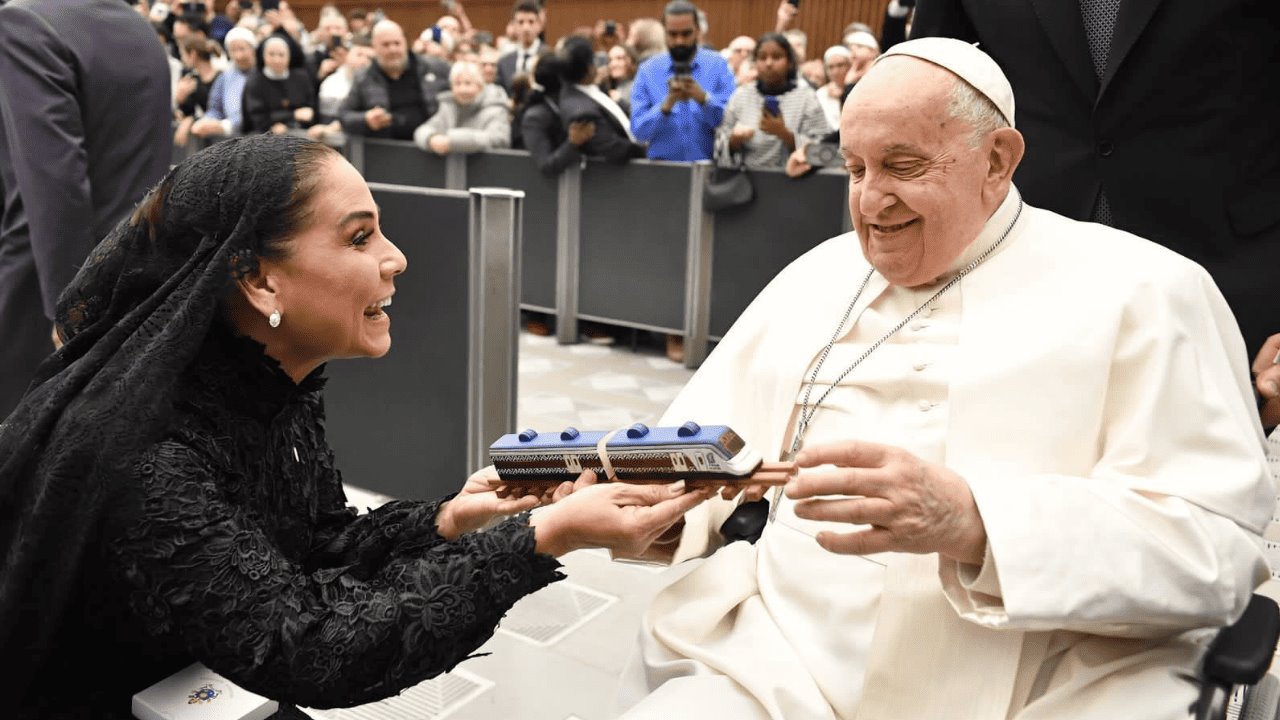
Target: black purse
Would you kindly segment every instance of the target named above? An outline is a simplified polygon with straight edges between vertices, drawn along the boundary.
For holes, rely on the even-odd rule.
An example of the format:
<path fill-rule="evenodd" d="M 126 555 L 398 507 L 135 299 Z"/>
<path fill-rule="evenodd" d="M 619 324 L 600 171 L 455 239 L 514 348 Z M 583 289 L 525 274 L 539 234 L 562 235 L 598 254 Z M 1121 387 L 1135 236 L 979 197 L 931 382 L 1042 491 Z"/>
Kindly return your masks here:
<path fill-rule="evenodd" d="M 736 166 L 714 166 L 706 178 L 703 191 L 703 210 L 712 213 L 749 204 L 755 199 L 754 187 L 749 174 L 745 167 L 745 158 L 740 157 Z"/>

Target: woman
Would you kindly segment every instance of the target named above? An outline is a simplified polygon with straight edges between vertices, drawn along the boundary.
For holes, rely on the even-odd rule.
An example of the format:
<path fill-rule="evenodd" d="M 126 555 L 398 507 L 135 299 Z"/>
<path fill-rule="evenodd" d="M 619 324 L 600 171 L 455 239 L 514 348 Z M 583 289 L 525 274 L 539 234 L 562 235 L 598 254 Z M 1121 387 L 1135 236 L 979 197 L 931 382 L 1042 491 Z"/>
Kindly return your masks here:
<path fill-rule="evenodd" d="M 823 57 L 823 61 L 828 81 L 817 89 L 817 96 L 829 126 L 834 130 L 839 127 L 843 101 L 846 95 L 845 79 L 851 68 L 852 53 L 841 44 L 827 49 Z"/>
<path fill-rule="evenodd" d="M 638 56 L 632 48 L 624 44 L 613 45 L 608 52 L 607 77 L 601 88 L 629 115 L 634 78 L 638 67 Z"/>
<path fill-rule="evenodd" d="M 244 121 L 243 130 L 245 134 L 269 132 L 278 134 L 310 127 L 316 119 L 316 98 L 314 84 L 305 69 L 290 68 L 290 47 L 280 36 L 272 35 L 265 41 L 262 51 L 263 67 L 248 79 L 244 93 Z"/>
<path fill-rule="evenodd" d="M 518 598 L 560 578 L 553 556 L 584 545 L 640 548 L 704 497 L 705 493 L 609 484 L 556 490 L 563 501 L 533 519 L 521 515 L 470 533 L 505 513 L 530 509 L 539 498 L 500 499 L 479 473 L 455 497 L 429 502 L 393 502 L 360 517 L 348 507 L 324 432 L 321 365 L 330 358 L 385 355 L 390 346 L 388 303 L 405 258 L 379 230 L 377 208 L 361 176 L 330 147 L 292 136 L 259 135 L 216 144 L 180 164 L 93 252 L 58 304 L 57 329 L 66 344 L 45 362 L 24 400 L 0 427 L 0 658 L 5 670 L 6 716 L 25 718 L 128 718 L 131 695 L 197 660 L 251 691 L 282 702 L 282 718 L 296 705 L 326 707 L 371 702 L 453 667 L 489 638 L 499 618 Z"/>
<path fill-rule="evenodd" d="M 565 60 L 557 55 L 544 55 L 535 60 L 533 75 L 536 85 L 519 112 L 520 137 L 541 173 L 547 176 L 557 176 L 570 165 L 582 161 L 582 147 L 595 135 L 595 123 L 587 121 L 571 122 L 566 130 L 562 123 L 558 100 L 563 83 L 561 77 L 565 70 Z"/>
<path fill-rule="evenodd" d="M 738 86 L 727 104 L 719 133 L 719 143 L 733 154 L 741 154 L 747 166 L 755 168 L 784 168 L 788 157 L 797 147 L 829 133 L 830 129 L 814 91 L 796 83 L 796 57 L 788 40 L 779 33 L 766 33 L 759 38 L 754 56 L 757 81 Z M 778 113 L 772 113 L 768 108 L 776 103 Z M 736 164 L 736 159 L 730 161 L 722 157 L 724 164 Z"/>
<path fill-rule="evenodd" d="M 450 91 L 439 95 L 439 108 L 433 116 L 414 131 L 414 142 L 420 148 L 439 154 L 481 152 L 509 147 L 511 136 L 510 114 L 505 93 L 499 87 L 486 84 L 480 67 L 473 62 L 456 62 L 449 73 Z"/>

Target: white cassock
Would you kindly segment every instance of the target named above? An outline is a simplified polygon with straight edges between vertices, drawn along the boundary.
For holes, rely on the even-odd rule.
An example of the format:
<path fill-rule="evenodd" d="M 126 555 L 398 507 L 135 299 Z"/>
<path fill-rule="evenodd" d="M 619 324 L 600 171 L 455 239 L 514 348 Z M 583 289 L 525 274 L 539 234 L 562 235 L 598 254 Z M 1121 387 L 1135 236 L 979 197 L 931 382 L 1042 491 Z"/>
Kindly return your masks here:
<path fill-rule="evenodd" d="M 845 378 L 817 412 L 804 444 L 855 439 L 892 444 L 957 471 L 969 483 L 989 536 L 983 565 L 963 565 L 931 555 L 846 556 L 827 553 L 812 538 L 821 529 L 849 532 L 853 526 L 798 519 L 787 499 L 757 544 L 719 546 L 718 528 L 733 504 L 715 499 L 690 512 L 674 561 L 715 553 L 656 597 L 643 622 L 641 647 L 625 673 L 619 699 L 628 719 L 685 717 L 819 719 L 1185 718 L 1196 690 L 1173 672 L 1194 672 L 1201 647 L 1179 636 L 1189 629 L 1228 624 L 1243 611 L 1251 591 L 1267 576 L 1258 538 L 1275 501 L 1240 332 L 1210 276 L 1197 265 L 1144 239 L 1028 207 L 998 250 Z M 665 415 L 663 425 L 691 420 L 732 426 L 767 457 L 776 460 L 788 444 L 807 377 L 869 268 L 853 233 L 825 242 L 784 270 L 747 309 Z M 853 324 L 822 366 L 812 397 L 816 399 L 855 358 L 940 288 L 895 288 L 876 273 L 852 313 Z M 952 269 L 952 274 L 993 243 L 1017 211 L 1015 190 Z"/>

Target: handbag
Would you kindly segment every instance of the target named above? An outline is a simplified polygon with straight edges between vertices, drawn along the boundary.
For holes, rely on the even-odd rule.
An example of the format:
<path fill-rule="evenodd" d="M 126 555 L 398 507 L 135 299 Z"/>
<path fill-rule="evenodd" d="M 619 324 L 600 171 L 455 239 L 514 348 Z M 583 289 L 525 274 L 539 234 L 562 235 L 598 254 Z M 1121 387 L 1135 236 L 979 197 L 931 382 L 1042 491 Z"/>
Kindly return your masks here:
<path fill-rule="evenodd" d="M 724 166 L 717 164 L 706 177 L 703 190 L 703 210 L 712 213 L 749 204 L 755 199 L 754 187 L 749 174 L 745 167 L 745 157 L 740 155 L 736 165 Z"/>

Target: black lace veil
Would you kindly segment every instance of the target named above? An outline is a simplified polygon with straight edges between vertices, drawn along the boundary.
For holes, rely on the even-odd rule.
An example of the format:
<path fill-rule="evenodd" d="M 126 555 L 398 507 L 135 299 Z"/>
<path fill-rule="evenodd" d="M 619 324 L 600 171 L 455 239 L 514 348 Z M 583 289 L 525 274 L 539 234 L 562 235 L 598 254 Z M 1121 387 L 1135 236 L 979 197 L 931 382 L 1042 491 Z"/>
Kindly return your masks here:
<path fill-rule="evenodd" d="M 100 242 L 58 302 L 57 323 L 66 345 L 44 362 L 19 406 L 0 425 L 0 627 L 0 663 L 17 689 L 26 687 L 62 621 L 77 584 L 80 567 L 97 535 L 113 482 L 126 475 L 136 453 L 160 439 L 169 420 L 172 389 L 200 349 L 236 276 L 255 269 L 257 258 L 278 254 L 281 240 L 298 221 L 303 200 L 297 181 L 301 159 L 334 154 L 330 148 L 297 137 L 265 135 L 226 141 L 202 151 L 172 170 L 150 193 L 132 218 L 124 220 Z"/>

